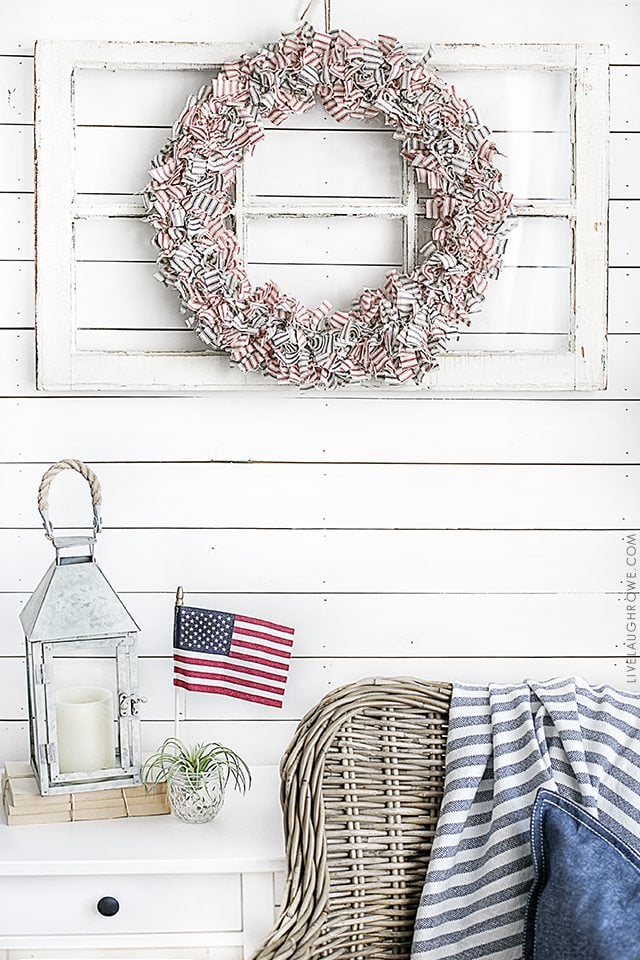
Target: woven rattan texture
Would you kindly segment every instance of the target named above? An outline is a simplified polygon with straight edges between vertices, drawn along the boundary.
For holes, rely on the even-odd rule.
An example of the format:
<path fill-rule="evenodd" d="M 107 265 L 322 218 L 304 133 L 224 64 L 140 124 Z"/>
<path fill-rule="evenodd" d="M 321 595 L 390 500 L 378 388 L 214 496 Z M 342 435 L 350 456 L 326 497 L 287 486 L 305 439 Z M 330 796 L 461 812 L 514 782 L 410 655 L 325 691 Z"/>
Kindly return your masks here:
<path fill-rule="evenodd" d="M 253 960 L 282 960 L 310 958 L 386 960 L 409 957 L 415 916 L 442 799 L 450 685 L 407 678 L 389 678 L 352 683 L 329 694 L 302 720 L 281 765 L 288 872 L 281 913 L 276 926 Z"/>

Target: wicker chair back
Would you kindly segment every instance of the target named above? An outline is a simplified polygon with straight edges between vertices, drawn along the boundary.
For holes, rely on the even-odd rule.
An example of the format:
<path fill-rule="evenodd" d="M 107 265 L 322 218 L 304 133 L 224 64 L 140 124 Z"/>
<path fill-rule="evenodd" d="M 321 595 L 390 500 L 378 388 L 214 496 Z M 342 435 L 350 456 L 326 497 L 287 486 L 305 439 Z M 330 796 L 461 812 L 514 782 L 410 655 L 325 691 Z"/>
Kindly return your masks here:
<path fill-rule="evenodd" d="M 451 685 L 408 678 L 386 678 L 360 681 L 333 691 L 304 717 L 281 763 L 281 798 L 284 815 L 288 874 L 279 921 L 253 960 L 307 960 L 318 959 L 408 960 L 414 922 L 443 794 L 445 749 Z"/>

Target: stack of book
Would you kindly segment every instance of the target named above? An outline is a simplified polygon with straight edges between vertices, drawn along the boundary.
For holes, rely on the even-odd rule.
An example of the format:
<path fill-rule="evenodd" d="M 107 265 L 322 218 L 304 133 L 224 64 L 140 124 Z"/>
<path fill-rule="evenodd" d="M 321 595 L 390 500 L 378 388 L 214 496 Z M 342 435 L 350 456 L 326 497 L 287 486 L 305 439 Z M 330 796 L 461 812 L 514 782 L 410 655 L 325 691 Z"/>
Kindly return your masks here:
<path fill-rule="evenodd" d="M 11 826 L 23 824 L 52 823 L 82 820 L 97 820 L 169 814 L 170 810 L 165 783 L 147 787 L 138 786 L 47 796 L 41 796 L 29 762 L 13 762 L 7 761 L 2 776 L 2 793 L 7 823 Z"/>

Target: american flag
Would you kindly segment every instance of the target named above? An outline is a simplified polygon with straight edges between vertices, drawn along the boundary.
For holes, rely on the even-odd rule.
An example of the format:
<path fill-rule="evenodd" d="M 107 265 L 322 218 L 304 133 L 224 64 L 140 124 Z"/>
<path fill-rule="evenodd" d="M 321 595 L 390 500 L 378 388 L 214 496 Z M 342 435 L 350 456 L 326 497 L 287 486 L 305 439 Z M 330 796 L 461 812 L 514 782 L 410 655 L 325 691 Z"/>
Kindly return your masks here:
<path fill-rule="evenodd" d="M 176 604 L 174 622 L 174 685 L 190 691 L 219 694 L 278 708 L 282 707 L 292 648 L 294 629 L 271 621 L 224 612 Z"/>

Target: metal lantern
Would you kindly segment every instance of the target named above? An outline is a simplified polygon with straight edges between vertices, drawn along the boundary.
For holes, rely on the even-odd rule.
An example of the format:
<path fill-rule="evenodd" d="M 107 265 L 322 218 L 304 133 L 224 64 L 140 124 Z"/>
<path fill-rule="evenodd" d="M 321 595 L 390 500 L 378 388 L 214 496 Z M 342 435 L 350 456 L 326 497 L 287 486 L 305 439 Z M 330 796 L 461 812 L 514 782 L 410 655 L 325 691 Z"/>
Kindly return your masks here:
<path fill-rule="evenodd" d="M 101 489 L 97 476 L 80 460 L 63 460 L 49 468 L 41 480 L 37 503 L 47 535 L 56 550 L 54 560 L 19 616 L 25 632 L 31 754 L 31 761 L 43 795 L 129 786 L 140 783 L 141 748 L 138 710 L 137 625 L 95 561 L 94 548 L 100 528 Z M 52 479 L 64 469 L 76 469 L 89 483 L 93 506 L 93 536 L 55 537 L 48 514 L 48 494 Z"/>

